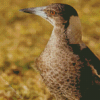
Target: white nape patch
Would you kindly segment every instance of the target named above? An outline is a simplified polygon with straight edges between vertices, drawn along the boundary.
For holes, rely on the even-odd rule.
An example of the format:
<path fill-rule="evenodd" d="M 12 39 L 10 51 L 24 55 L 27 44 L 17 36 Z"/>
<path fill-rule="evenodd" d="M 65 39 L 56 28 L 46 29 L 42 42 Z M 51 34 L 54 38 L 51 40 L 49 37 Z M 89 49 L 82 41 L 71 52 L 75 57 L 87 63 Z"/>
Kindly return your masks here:
<path fill-rule="evenodd" d="M 69 25 L 67 29 L 67 36 L 71 44 L 78 44 L 82 42 L 82 36 L 81 32 L 82 34 L 81 29 L 81 25 L 80 20 L 78 16 L 71 16 L 69 20 Z"/>
<path fill-rule="evenodd" d="M 47 6 L 42 6 L 44 7 L 38 7 L 34 8 L 34 12 L 35 10 L 34 14 L 38 15 L 44 18 L 47 18 L 47 16 L 45 12 L 44 13 L 44 8 L 45 10 Z"/>

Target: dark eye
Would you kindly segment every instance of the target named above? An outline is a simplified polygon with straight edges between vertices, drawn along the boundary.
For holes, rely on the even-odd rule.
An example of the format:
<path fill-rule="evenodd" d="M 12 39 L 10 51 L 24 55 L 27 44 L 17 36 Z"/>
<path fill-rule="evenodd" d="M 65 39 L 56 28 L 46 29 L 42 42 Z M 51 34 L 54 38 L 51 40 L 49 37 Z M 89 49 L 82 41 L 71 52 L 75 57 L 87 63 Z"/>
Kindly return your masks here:
<path fill-rule="evenodd" d="M 51 16 L 52 15 L 55 15 L 55 11 L 50 11 Z"/>

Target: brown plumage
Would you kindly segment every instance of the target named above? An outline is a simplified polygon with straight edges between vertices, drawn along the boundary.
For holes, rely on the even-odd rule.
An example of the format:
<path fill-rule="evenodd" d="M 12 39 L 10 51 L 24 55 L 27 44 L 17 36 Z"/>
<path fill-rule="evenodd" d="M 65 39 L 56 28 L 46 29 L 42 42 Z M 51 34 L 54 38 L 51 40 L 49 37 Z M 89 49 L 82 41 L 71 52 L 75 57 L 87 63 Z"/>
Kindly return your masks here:
<path fill-rule="evenodd" d="M 54 27 L 50 38 L 44 50 L 41 54 L 36 61 L 37 67 L 45 83 L 49 89 L 51 93 L 55 95 L 56 99 L 57 100 L 100 100 L 100 78 L 99 73 L 100 75 L 100 68 L 99 70 L 100 65 L 100 61 L 91 51 L 82 41 L 81 31 L 81 27 L 80 20 L 76 11 L 74 8 L 68 5 L 64 4 L 51 4 L 51 5 L 43 7 L 31 8 L 22 9 L 21 11 L 28 13 L 32 13 L 40 16 L 44 18 L 50 22 Z"/>

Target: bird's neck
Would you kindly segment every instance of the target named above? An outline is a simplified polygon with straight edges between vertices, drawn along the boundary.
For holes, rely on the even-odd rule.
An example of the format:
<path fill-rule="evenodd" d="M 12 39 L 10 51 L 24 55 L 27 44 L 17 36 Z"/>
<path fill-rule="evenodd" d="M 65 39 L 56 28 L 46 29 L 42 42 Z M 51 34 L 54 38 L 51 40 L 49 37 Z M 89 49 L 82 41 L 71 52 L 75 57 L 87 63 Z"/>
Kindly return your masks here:
<path fill-rule="evenodd" d="M 61 45 L 64 44 L 68 44 L 66 45 L 71 44 L 77 44 L 84 43 L 82 41 L 81 26 L 80 20 L 79 17 L 73 16 L 71 16 L 69 20 L 69 22 L 61 24 L 56 23 L 53 29 L 49 42 L 52 42 L 53 45 L 55 41 L 57 43 L 60 45 L 61 43 Z"/>

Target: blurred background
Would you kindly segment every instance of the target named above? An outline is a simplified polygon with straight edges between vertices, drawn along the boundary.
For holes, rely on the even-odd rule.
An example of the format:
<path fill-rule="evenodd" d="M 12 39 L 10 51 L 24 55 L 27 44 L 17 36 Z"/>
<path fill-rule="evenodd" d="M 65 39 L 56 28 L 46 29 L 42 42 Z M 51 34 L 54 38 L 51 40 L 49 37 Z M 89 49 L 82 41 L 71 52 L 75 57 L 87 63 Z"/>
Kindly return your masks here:
<path fill-rule="evenodd" d="M 56 99 L 52 96 L 51 96 L 48 90 L 42 81 L 38 71 L 37 70 L 35 66 L 35 60 L 40 54 L 43 50 L 51 34 L 53 28 L 51 24 L 42 18 L 35 15 L 19 12 L 19 9 L 31 7 L 35 7 L 44 6 L 48 5 L 52 3 L 65 3 L 70 5 L 74 7 L 77 11 L 79 15 L 82 25 L 83 36 L 83 40 L 85 43 L 97 56 L 100 60 L 100 0 L 1 0 L 0 3 L 0 55 L 0 100 L 54 100 Z M 16 89 L 16 94 L 15 92 L 13 89 Z"/>

